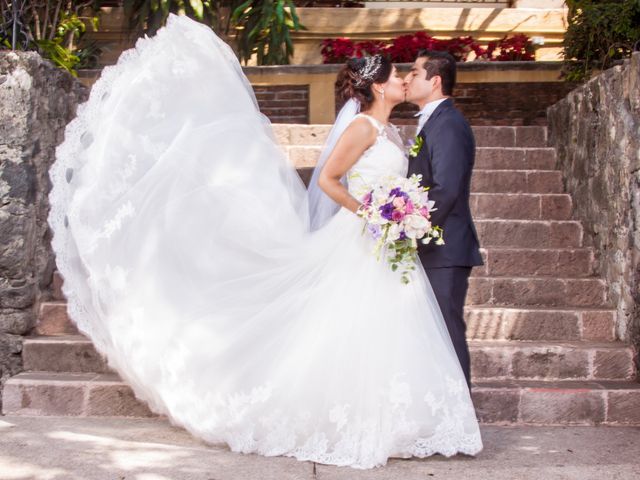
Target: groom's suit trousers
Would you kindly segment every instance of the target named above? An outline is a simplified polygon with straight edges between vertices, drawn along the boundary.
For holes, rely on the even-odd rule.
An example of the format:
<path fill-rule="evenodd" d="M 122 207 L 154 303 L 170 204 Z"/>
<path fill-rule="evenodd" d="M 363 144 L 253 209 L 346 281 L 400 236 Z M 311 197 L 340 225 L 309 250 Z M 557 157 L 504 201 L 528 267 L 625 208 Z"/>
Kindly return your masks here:
<path fill-rule="evenodd" d="M 425 269 L 427 275 L 435 294 L 438 303 L 441 310 L 453 344 L 468 385 L 471 389 L 470 374 L 470 358 L 468 346 L 466 340 L 466 324 L 464 320 L 464 306 L 472 267 L 443 267 L 441 268 L 429 268 Z"/>

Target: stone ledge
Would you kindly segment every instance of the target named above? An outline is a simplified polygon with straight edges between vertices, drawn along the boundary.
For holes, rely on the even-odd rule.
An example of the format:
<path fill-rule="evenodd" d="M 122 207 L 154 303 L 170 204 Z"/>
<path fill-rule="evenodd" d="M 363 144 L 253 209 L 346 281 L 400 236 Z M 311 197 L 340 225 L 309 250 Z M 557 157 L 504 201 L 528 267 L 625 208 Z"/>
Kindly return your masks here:
<path fill-rule="evenodd" d="M 632 382 L 580 381 L 546 382 L 542 381 L 487 381 L 474 383 L 472 394 L 479 420 L 485 424 L 526 425 L 631 425 L 640 426 L 640 385 Z M 146 405 L 136 400 L 129 388 L 113 375 L 23 373 L 8 381 L 4 394 L 3 415 L 73 416 L 115 416 L 146 417 L 153 416 Z"/>
<path fill-rule="evenodd" d="M 614 325 L 615 321 L 615 310 L 557 307 L 538 307 L 534 306 L 518 307 L 483 306 L 465 306 L 465 316 L 468 328 L 467 335 L 469 339 L 484 340 L 567 341 L 615 341 Z M 46 314 L 40 316 L 39 327 L 47 331 L 46 335 L 67 335 L 76 328 L 68 317 L 65 304 L 61 302 L 51 304 L 59 311 L 53 319 Z M 499 252 L 505 249 L 489 249 L 489 256 L 493 252 Z M 47 309 L 42 312 L 52 312 L 54 309 Z M 58 316 L 65 321 L 60 323 Z M 476 276 L 482 276 L 481 272 Z"/>

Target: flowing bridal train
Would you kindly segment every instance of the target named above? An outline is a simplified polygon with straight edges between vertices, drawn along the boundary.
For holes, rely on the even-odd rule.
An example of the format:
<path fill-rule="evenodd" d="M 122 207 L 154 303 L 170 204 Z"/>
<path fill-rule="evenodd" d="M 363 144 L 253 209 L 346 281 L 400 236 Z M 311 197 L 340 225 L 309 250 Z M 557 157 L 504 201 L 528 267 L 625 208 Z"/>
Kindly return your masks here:
<path fill-rule="evenodd" d="M 143 401 L 195 435 L 212 443 L 225 442 L 234 451 L 364 468 L 384 465 L 389 457 L 477 454 L 482 444 L 473 405 L 433 292 L 420 265 L 411 275 L 411 284 L 403 285 L 398 275 L 371 254 L 371 240 L 362 234 L 362 219 L 343 208 L 320 229 L 310 231 L 306 190 L 274 140 L 268 120 L 259 113 L 253 93 L 231 49 L 204 25 L 173 15 L 155 37 L 142 39 L 102 74 L 67 130 L 51 171 L 50 218 L 54 249 L 71 318 Z M 378 138 L 350 172 L 350 191 L 383 175 L 407 175 L 407 159 L 387 127 L 377 124 Z"/>

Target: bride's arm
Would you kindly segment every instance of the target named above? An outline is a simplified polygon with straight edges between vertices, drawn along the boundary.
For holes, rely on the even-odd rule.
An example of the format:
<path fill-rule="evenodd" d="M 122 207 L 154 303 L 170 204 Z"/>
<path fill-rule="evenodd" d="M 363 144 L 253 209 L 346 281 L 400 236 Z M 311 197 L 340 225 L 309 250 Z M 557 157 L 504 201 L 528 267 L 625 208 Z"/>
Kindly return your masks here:
<path fill-rule="evenodd" d="M 355 213 L 361 204 L 358 200 L 351 195 L 340 180 L 362 155 L 375 141 L 377 133 L 369 121 L 363 118 L 357 118 L 349 125 L 340 138 L 325 164 L 318 178 L 318 186 L 333 200 L 340 205 Z"/>

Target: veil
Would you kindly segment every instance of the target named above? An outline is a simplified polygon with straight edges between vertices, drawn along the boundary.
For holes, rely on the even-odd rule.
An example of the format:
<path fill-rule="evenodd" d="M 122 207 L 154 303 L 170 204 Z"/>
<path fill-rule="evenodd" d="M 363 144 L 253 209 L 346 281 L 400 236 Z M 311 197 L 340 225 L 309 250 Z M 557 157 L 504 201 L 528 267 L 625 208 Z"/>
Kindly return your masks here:
<path fill-rule="evenodd" d="M 308 198 L 310 229 L 312 231 L 319 229 L 323 226 L 336 214 L 340 207 L 319 188 L 318 183 L 319 175 L 327 160 L 341 135 L 354 118 L 360 112 L 360 103 L 357 99 L 351 98 L 345 104 L 340 111 L 324 145 L 320 156 L 312 176 L 308 189 Z M 341 180 L 346 187 L 346 180 L 344 177 Z"/>

